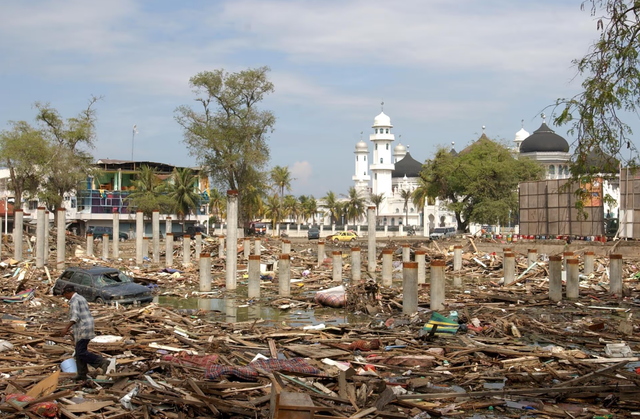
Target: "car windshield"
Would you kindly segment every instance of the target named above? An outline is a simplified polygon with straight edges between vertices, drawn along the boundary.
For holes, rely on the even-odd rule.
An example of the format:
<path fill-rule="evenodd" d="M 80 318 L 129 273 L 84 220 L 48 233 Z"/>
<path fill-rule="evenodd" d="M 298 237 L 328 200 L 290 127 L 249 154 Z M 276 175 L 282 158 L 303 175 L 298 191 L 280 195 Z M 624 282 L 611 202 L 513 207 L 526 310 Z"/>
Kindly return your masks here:
<path fill-rule="evenodd" d="M 99 276 L 97 279 L 97 284 L 100 286 L 108 286 L 120 284 L 125 283 L 130 283 L 134 281 L 128 276 L 121 272 L 109 272 Z"/>
<path fill-rule="evenodd" d="M 436 228 L 435 230 L 434 228 L 434 233 L 445 233 L 446 230 L 443 228 Z"/>

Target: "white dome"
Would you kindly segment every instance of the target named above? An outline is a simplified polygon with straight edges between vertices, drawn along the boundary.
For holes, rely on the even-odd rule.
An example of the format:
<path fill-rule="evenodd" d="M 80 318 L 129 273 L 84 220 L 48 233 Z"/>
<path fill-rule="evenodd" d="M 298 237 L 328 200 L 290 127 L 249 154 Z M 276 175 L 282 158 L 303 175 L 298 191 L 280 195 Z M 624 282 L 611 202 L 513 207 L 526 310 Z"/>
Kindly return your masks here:
<path fill-rule="evenodd" d="M 392 127 L 390 119 L 390 117 L 383 112 L 382 112 L 374 118 L 374 122 L 373 127 Z"/>
<path fill-rule="evenodd" d="M 366 143 L 362 140 L 360 140 L 356 145 L 356 151 L 361 151 L 368 152 L 368 148 Z"/>
<path fill-rule="evenodd" d="M 406 154 L 407 150 L 405 146 L 400 143 L 395 147 L 394 148 L 394 154 Z"/>
<path fill-rule="evenodd" d="M 515 137 L 514 141 L 517 142 L 521 142 L 525 140 L 526 138 L 530 136 L 530 133 L 525 130 L 523 129 L 525 128 L 521 128 L 515 135 Z"/>

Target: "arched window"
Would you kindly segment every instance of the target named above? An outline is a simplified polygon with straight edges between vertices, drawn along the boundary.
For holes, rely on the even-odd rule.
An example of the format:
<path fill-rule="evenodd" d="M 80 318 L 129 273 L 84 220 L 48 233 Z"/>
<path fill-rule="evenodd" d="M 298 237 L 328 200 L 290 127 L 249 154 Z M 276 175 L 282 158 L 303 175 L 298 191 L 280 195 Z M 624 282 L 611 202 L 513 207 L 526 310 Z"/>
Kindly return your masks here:
<path fill-rule="evenodd" d="M 414 207 L 410 208 L 410 212 L 413 213 L 414 212 L 414 208 L 412 208 Z"/>
<path fill-rule="evenodd" d="M 378 132 L 378 129 L 375 129 L 375 134 L 379 133 Z"/>
<path fill-rule="evenodd" d="M 365 172 L 364 170 L 363 175 L 366 176 L 366 171 Z"/>
<path fill-rule="evenodd" d="M 389 130 L 387 127 L 386 132 L 386 134 L 389 134 Z"/>
<path fill-rule="evenodd" d="M 395 213 L 399 213 L 399 208 L 396 208 L 395 211 Z"/>
<path fill-rule="evenodd" d="M 555 176 L 555 167 L 554 165 L 550 165 L 549 168 L 549 173 L 551 176 Z"/>
<path fill-rule="evenodd" d="M 394 226 L 395 224 L 395 218 L 391 218 L 391 225 Z"/>
<path fill-rule="evenodd" d="M 366 161 L 366 156 L 367 155 L 363 156 L 363 160 Z"/>
<path fill-rule="evenodd" d="M 378 144 L 375 144 L 375 150 L 379 149 L 378 148 Z"/>
<path fill-rule="evenodd" d="M 387 142 L 386 146 L 386 150 L 389 150 L 389 145 Z"/>
<path fill-rule="evenodd" d="M 374 174 L 374 179 L 377 180 L 377 173 Z"/>
<path fill-rule="evenodd" d="M 382 165 L 383 161 L 383 158 L 380 158 L 380 162 Z"/>
<path fill-rule="evenodd" d="M 383 224 L 386 225 L 387 223 L 387 219 L 385 216 L 383 219 Z"/>

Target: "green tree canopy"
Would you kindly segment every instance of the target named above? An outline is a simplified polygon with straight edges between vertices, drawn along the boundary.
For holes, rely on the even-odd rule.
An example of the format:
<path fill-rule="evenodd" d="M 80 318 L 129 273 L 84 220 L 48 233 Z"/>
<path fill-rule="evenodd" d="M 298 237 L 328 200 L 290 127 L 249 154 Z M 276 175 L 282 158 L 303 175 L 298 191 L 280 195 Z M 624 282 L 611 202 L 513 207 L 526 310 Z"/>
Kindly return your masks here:
<path fill-rule="evenodd" d="M 366 212 L 366 199 L 359 194 L 358 190 L 354 187 L 350 187 L 346 196 L 347 200 L 344 204 L 344 210 L 347 220 L 353 220 L 354 225 Z"/>
<path fill-rule="evenodd" d="M 270 178 L 274 185 L 277 189 L 280 195 L 281 199 L 283 199 L 285 191 L 291 191 L 291 183 L 293 179 L 289 170 L 287 166 L 275 166 L 270 173 Z"/>
<path fill-rule="evenodd" d="M 134 190 L 128 195 L 127 199 L 131 204 L 130 209 L 142 211 L 144 215 L 147 219 L 151 218 L 154 210 L 157 210 L 165 214 L 170 213 L 173 207 L 173 202 L 166 193 L 167 189 L 167 185 L 161 181 L 155 168 L 146 165 L 142 165 L 133 181 Z"/>
<path fill-rule="evenodd" d="M 183 221 L 193 212 L 197 211 L 200 203 L 200 196 L 197 190 L 197 186 L 198 178 L 190 168 L 174 168 L 171 176 L 171 180 L 167 187 L 168 195 L 174 211 L 178 217 L 179 220 Z M 183 228 L 184 231 L 184 223 Z"/>
<path fill-rule="evenodd" d="M 589 160 L 585 157 L 592 153 L 599 153 L 602 173 L 615 173 L 618 169 L 618 158 L 622 161 L 630 158 L 630 165 L 637 165 L 637 152 L 630 139 L 632 132 L 630 126 L 625 120 L 638 117 L 638 107 L 640 103 L 640 2 L 627 0 L 590 0 L 582 2 L 582 9 L 589 3 L 592 16 L 596 17 L 596 28 L 601 34 L 585 56 L 573 61 L 582 80 L 582 91 L 573 97 L 557 99 L 556 108 L 558 112 L 554 121 L 558 124 L 569 124 L 577 140 L 574 155 L 572 172 L 574 177 L 589 177 Z"/>
<path fill-rule="evenodd" d="M 439 198 L 448 202 L 447 207 L 455 213 L 459 230 L 467 231 L 470 221 L 484 224 L 507 223 L 510 209 L 514 214 L 518 212 L 517 189 L 520 182 L 539 179 L 542 174 L 542 167 L 534 161 L 527 159 L 515 160 L 508 147 L 490 140 L 484 136 L 458 155 L 454 156 L 445 148 L 439 149 L 434 159 L 426 162 L 421 173 L 422 180 L 426 186 L 428 197 Z"/>
<path fill-rule="evenodd" d="M 376 215 L 378 215 L 380 205 L 381 205 L 385 198 L 384 193 L 379 193 L 381 194 L 371 194 L 370 198 L 371 202 L 376 208 Z"/>
<path fill-rule="evenodd" d="M 331 223 L 337 223 L 341 215 L 342 208 L 335 193 L 329 190 L 323 199 L 324 201 L 322 207 L 326 208 L 328 215 L 330 215 Z"/>
<path fill-rule="evenodd" d="M 188 81 L 201 108 L 195 109 L 186 105 L 178 107 L 175 112 L 175 119 L 183 129 L 184 140 L 190 152 L 207 171 L 214 183 L 222 188 L 237 190 L 239 194 L 239 222 L 244 222 L 247 217 L 242 206 L 244 202 L 243 197 L 249 187 L 264 169 L 269 159 L 268 134 L 272 132 L 275 124 L 275 116 L 269 111 L 257 109 L 264 97 L 275 89 L 267 77 L 269 67 L 262 67 L 229 74 L 223 70 L 206 71 L 197 74 Z"/>

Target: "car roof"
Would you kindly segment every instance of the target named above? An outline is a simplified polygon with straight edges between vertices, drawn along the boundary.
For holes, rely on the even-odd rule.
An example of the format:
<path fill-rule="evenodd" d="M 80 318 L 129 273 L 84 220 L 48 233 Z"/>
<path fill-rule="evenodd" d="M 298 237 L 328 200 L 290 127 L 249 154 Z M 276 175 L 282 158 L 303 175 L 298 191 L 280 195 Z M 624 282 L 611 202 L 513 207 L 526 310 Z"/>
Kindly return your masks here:
<path fill-rule="evenodd" d="M 119 272 L 118 269 L 107 267 L 96 266 L 91 268 L 71 267 L 67 268 L 66 271 L 81 272 L 88 273 L 92 275 L 97 275 L 109 273 Z"/>

